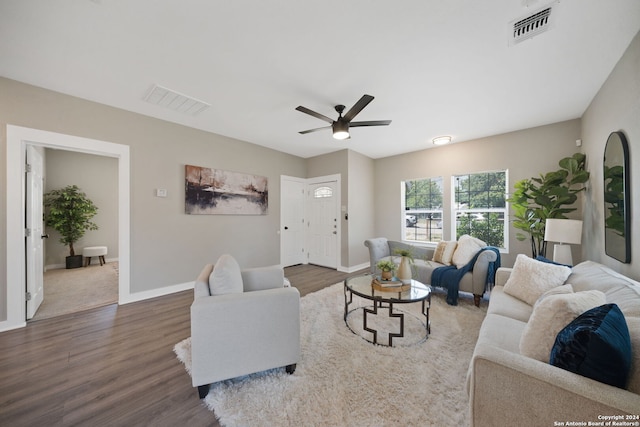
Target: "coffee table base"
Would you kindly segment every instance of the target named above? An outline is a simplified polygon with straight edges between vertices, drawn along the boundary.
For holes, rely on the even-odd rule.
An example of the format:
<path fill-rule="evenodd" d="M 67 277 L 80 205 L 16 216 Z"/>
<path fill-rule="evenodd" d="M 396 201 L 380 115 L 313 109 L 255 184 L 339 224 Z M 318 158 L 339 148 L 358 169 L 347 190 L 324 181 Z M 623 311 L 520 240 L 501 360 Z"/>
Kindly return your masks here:
<path fill-rule="evenodd" d="M 386 304 L 380 301 L 373 301 L 373 305 L 357 307 L 345 312 L 345 323 L 351 332 L 369 342 L 377 345 L 386 346 L 393 346 L 393 338 L 405 338 L 405 324 L 406 316 L 412 317 L 414 322 L 420 322 L 425 333 L 424 337 L 420 340 L 407 345 L 400 346 L 411 346 L 420 344 L 426 341 L 431 333 L 429 315 L 429 304 L 425 301 L 422 302 L 422 313 L 425 317 L 424 322 L 413 314 L 393 307 L 393 303 Z M 383 310 L 387 310 L 388 318 L 398 318 L 400 323 L 399 332 L 388 332 L 388 343 L 382 343 L 378 341 L 378 330 L 372 327 L 369 317 L 371 315 L 376 316 L 385 314 Z M 348 320 L 351 314 L 358 310 L 362 310 L 363 324 L 362 329 L 372 334 L 372 338 L 369 339 L 359 333 L 350 325 Z"/>

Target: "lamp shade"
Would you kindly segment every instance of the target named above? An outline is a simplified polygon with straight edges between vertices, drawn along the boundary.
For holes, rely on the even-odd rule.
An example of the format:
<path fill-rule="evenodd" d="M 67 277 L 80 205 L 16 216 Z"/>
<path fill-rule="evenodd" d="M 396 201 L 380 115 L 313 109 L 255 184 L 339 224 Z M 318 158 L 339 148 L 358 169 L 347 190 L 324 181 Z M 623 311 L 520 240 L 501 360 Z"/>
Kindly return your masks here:
<path fill-rule="evenodd" d="M 342 120 L 334 121 L 332 125 L 333 133 L 333 138 L 340 140 L 348 139 L 350 135 L 349 134 L 349 123 Z"/>
<path fill-rule="evenodd" d="M 562 219 L 547 219 L 545 225 L 545 235 L 544 240 L 548 241 L 571 244 L 581 244 L 582 228 L 582 220 Z"/>

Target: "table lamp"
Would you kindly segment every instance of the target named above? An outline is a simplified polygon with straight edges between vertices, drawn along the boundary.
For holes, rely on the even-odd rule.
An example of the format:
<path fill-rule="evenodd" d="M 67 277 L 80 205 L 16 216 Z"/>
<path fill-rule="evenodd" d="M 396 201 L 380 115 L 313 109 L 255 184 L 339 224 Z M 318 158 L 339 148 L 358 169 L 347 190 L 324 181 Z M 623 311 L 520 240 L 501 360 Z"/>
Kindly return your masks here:
<path fill-rule="evenodd" d="M 559 243 L 554 245 L 554 250 L 553 261 L 559 263 L 569 265 L 573 265 L 573 263 L 570 244 L 580 244 L 582 232 L 582 221 L 569 219 L 547 219 L 545 225 L 545 233 L 544 240 Z"/>

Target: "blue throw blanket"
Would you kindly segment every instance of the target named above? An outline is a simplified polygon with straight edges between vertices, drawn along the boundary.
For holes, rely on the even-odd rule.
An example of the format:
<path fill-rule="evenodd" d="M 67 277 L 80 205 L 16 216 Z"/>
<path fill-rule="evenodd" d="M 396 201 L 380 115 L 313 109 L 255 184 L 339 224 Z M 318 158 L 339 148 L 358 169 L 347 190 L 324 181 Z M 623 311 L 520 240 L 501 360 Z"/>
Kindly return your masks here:
<path fill-rule="evenodd" d="M 435 287 L 442 287 L 447 289 L 447 295 L 446 302 L 451 305 L 457 305 L 459 289 L 459 282 L 466 273 L 472 270 L 477 258 L 483 251 L 490 250 L 496 253 L 497 257 L 496 261 L 490 262 L 485 285 L 485 291 L 491 288 L 495 281 L 495 274 L 500 265 L 500 255 L 499 248 L 488 246 L 478 252 L 469 263 L 457 270 L 455 265 L 439 267 L 432 272 L 431 281 L 431 285 Z"/>

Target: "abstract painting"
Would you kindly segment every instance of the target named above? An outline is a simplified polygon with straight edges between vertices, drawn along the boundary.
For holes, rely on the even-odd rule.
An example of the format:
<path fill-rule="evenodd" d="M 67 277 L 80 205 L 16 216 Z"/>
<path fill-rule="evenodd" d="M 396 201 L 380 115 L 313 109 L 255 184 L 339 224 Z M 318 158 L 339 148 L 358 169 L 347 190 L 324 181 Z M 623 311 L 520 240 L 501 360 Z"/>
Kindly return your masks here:
<path fill-rule="evenodd" d="M 190 165 L 185 165 L 185 214 L 208 215 L 216 214 L 227 215 L 267 215 L 268 201 L 268 178 L 261 176 Z"/>

